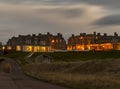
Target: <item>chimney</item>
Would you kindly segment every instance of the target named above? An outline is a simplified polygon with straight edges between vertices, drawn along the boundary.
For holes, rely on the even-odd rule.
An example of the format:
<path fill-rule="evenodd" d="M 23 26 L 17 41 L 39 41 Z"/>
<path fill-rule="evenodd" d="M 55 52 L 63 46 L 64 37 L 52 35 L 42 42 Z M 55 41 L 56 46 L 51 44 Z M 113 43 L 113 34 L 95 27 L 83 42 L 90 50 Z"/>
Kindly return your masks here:
<path fill-rule="evenodd" d="M 57 36 L 62 37 L 62 34 L 61 33 L 57 33 Z"/>
<path fill-rule="evenodd" d="M 114 36 L 118 36 L 117 32 L 114 32 Z"/>
<path fill-rule="evenodd" d="M 104 33 L 104 36 L 107 36 L 107 33 Z"/>
<path fill-rule="evenodd" d="M 96 32 L 94 32 L 94 36 L 96 36 Z"/>
<path fill-rule="evenodd" d="M 73 37 L 76 35 L 72 34 L 72 38 Z"/>
<path fill-rule="evenodd" d="M 17 36 L 20 37 L 21 37 L 21 35 Z"/>
<path fill-rule="evenodd" d="M 47 32 L 47 35 L 50 35 L 50 32 Z"/>
<path fill-rule="evenodd" d="M 96 34 L 99 36 L 101 36 L 101 34 L 99 33 Z"/>
<path fill-rule="evenodd" d="M 32 36 L 37 36 L 34 34 L 32 34 Z"/>
<path fill-rule="evenodd" d="M 26 36 L 30 37 L 32 35 L 29 34 Z"/>

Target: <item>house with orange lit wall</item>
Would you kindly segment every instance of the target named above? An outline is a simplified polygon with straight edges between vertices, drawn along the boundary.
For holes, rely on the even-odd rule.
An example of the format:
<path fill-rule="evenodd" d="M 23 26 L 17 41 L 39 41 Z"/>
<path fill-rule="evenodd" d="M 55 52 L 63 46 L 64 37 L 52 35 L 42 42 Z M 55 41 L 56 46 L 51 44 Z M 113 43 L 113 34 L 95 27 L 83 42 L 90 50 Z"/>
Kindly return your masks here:
<path fill-rule="evenodd" d="M 7 50 L 14 50 L 18 51 L 33 52 L 49 52 L 57 50 L 66 50 L 66 42 L 62 35 L 63 34 L 57 33 L 57 35 L 53 35 L 48 32 L 47 34 L 43 34 L 39 33 L 38 35 L 32 34 L 33 35 L 28 34 L 30 35 L 20 35 L 17 37 L 12 37 L 12 38 L 8 40 L 6 47 Z"/>
<path fill-rule="evenodd" d="M 98 51 L 111 50 L 120 50 L 120 36 L 118 36 L 118 35 L 115 31 L 114 35 L 108 35 L 105 33 L 102 35 L 99 33 L 94 32 L 93 34 L 80 33 L 80 35 L 76 35 L 76 37 L 73 33 L 71 37 L 69 37 L 68 41 L 67 50 L 72 50 L 70 51 L 75 50 L 81 51 L 88 50 L 94 50 Z"/>

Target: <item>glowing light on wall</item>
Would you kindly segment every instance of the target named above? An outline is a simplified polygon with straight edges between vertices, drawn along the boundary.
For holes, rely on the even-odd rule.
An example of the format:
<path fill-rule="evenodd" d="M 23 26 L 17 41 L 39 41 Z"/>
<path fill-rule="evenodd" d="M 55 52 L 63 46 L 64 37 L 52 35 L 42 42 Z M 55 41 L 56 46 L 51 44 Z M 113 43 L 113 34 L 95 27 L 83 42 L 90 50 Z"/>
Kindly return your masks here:
<path fill-rule="evenodd" d="M 84 37 L 80 37 L 81 41 L 83 38 Z"/>
<path fill-rule="evenodd" d="M 95 38 L 98 39 L 98 37 Z"/>
<path fill-rule="evenodd" d="M 21 51 L 21 46 L 16 46 L 16 51 Z"/>
<path fill-rule="evenodd" d="M 73 46 L 67 46 L 67 50 L 73 50 L 72 47 Z"/>
<path fill-rule="evenodd" d="M 5 50 L 5 47 L 3 45 L 2 50 Z"/>
<path fill-rule="evenodd" d="M 30 52 L 48 52 L 52 51 L 50 46 L 23 46 L 23 51 Z"/>
<path fill-rule="evenodd" d="M 55 42 L 54 38 L 51 42 L 51 43 L 55 43 Z"/>
<path fill-rule="evenodd" d="M 84 50 L 85 48 L 85 46 L 83 45 L 76 45 L 76 50 Z"/>
<path fill-rule="evenodd" d="M 120 50 L 120 43 L 117 44 L 117 49 L 115 50 Z"/>
<path fill-rule="evenodd" d="M 85 45 L 81 45 L 77 44 L 76 47 L 72 46 L 71 47 L 69 46 L 68 45 L 67 50 L 98 50 L 96 51 L 105 50 L 109 50 L 113 49 L 113 44 L 111 43 L 107 43 L 103 44 L 95 44 Z M 119 49 L 120 51 L 120 44 L 118 47 L 118 44 L 116 49 L 118 50 Z"/>
<path fill-rule="evenodd" d="M 41 51 L 46 52 L 46 47 L 41 47 Z"/>
<path fill-rule="evenodd" d="M 77 45 L 77 49 L 80 49 L 82 47 L 78 46 Z"/>
<path fill-rule="evenodd" d="M 40 47 L 38 46 L 34 46 L 33 49 L 34 47 L 34 52 L 39 52 L 40 51 Z"/>
<path fill-rule="evenodd" d="M 24 51 L 31 52 L 33 51 L 32 46 L 25 46 Z"/>
<path fill-rule="evenodd" d="M 12 50 L 12 46 L 7 46 L 7 50 Z"/>

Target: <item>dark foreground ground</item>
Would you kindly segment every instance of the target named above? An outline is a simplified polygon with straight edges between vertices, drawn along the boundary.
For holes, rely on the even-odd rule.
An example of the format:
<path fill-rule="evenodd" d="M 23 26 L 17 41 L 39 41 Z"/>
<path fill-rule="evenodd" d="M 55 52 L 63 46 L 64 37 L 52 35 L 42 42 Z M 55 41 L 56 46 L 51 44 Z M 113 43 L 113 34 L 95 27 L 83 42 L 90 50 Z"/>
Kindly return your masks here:
<path fill-rule="evenodd" d="M 0 73 L 0 89 L 67 89 L 69 88 L 58 87 L 60 86 L 52 85 L 47 83 L 41 82 L 37 80 L 27 77 L 23 75 L 20 76 L 18 75 L 11 76 L 10 74 Z"/>
<path fill-rule="evenodd" d="M 9 70 L 5 72 L 9 72 L 11 73 L 6 73 L 2 71 L 0 73 L 0 89 L 69 89 L 67 88 L 62 87 L 55 85 L 53 85 L 48 83 L 42 82 L 33 78 L 31 78 L 25 75 L 21 70 L 19 66 L 9 59 L 5 59 L 7 60 L 7 63 L 11 63 L 12 65 L 11 70 L 10 72 Z"/>

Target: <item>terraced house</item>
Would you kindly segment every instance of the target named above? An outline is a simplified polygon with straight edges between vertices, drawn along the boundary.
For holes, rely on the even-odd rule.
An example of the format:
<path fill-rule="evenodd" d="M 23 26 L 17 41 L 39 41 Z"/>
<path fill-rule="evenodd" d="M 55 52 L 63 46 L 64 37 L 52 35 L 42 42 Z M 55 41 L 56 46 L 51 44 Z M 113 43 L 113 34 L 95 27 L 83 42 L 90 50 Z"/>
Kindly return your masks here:
<path fill-rule="evenodd" d="M 80 50 L 78 51 L 82 50 L 80 51 L 89 50 L 95 50 L 99 51 L 108 50 L 120 50 L 120 36 L 117 36 L 119 35 L 115 32 L 113 36 L 109 35 L 109 37 L 105 32 L 104 35 L 102 35 L 99 33 L 94 32 L 93 34 L 79 33 L 81 34 L 76 36 L 73 34 L 68 40 L 67 50 Z"/>
<path fill-rule="evenodd" d="M 30 35 L 20 35 L 17 37 L 12 37 L 12 38 L 8 40 L 6 47 L 7 50 L 15 50 L 19 51 L 34 52 L 49 52 L 57 50 L 66 50 L 66 42 L 62 35 L 63 34 L 58 33 L 57 35 L 53 35 L 48 32 L 47 34 L 41 34 L 41 33 L 37 35 L 34 34 Z"/>

